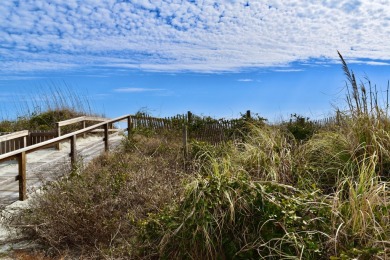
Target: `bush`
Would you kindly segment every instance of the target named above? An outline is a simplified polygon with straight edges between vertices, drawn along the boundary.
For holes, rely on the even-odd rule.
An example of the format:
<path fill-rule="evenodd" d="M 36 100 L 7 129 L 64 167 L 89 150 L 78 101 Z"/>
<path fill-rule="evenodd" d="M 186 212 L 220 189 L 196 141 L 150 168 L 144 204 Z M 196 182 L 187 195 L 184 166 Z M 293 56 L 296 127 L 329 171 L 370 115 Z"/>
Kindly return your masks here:
<path fill-rule="evenodd" d="M 292 114 L 291 117 L 290 121 L 287 125 L 287 129 L 291 132 L 295 139 L 299 141 L 303 141 L 307 140 L 318 130 L 318 126 L 316 126 L 314 122 L 310 121 L 310 120 L 307 116 L 306 118 L 302 116 L 296 114 Z"/>
<path fill-rule="evenodd" d="M 56 122 L 57 122 L 77 117 L 85 115 L 85 113 L 66 109 L 61 110 L 51 110 L 39 113 L 32 113 L 31 115 L 19 117 L 15 120 L 5 120 L 0 122 L 0 132 L 12 132 L 24 130 L 52 130 L 56 128 Z M 74 126 L 70 126 L 64 127 L 64 131 L 68 131 L 72 129 L 66 129 Z"/>

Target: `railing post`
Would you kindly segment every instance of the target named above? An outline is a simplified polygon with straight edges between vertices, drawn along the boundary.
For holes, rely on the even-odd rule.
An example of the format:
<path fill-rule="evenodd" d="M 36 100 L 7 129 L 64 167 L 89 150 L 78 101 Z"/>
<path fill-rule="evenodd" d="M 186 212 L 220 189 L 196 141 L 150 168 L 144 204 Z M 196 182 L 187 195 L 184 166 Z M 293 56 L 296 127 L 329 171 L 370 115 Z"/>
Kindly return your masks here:
<path fill-rule="evenodd" d="M 183 128 L 183 144 L 184 154 L 184 158 L 187 159 L 188 153 L 188 130 L 186 125 L 184 123 Z"/>
<path fill-rule="evenodd" d="M 57 137 L 61 136 L 61 127 L 58 121 L 56 124 Z M 59 143 L 57 143 L 56 148 L 58 150 L 62 149 L 61 148 L 61 144 Z"/>
<path fill-rule="evenodd" d="M 188 124 L 191 124 L 192 122 L 192 114 L 189 110 L 187 113 L 187 118 Z"/>
<path fill-rule="evenodd" d="M 251 112 L 252 111 L 248 110 L 246 112 L 246 117 L 247 119 L 251 119 Z"/>
<path fill-rule="evenodd" d="M 83 129 L 86 128 L 86 121 L 84 121 L 86 120 L 82 121 L 82 127 Z M 86 133 L 83 133 L 83 138 L 86 138 Z"/>
<path fill-rule="evenodd" d="M 73 135 L 70 139 L 70 148 L 71 150 L 70 152 L 71 166 L 73 170 L 76 166 L 77 160 L 77 156 L 76 143 L 77 139 L 76 135 Z"/>
<path fill-rule="evenodd" d="M 108 123 L 104 125 L 104 141 L 105 151 L 108 152 L 109 150 L 109 137 L 108 133 L 109 125 Z"/>
<path fill-rule="evenodd" d="M 133 128 L 132 119 L 131 121 L 131 116 L 128 116 L 127 119 L 127 124 L 128 138 L 129 142 L 131 139 L 131 133 Z"/>
<path fill-rule="evenodd" d="M 18 172 L 19 190 L 19 200 L 21 200 L 22 201 L 27 199 L 26 178 L 26 154 L 27 153 L 23 152 L 19 154 L 18 159 L 18 168 L 19 174 Z"/>

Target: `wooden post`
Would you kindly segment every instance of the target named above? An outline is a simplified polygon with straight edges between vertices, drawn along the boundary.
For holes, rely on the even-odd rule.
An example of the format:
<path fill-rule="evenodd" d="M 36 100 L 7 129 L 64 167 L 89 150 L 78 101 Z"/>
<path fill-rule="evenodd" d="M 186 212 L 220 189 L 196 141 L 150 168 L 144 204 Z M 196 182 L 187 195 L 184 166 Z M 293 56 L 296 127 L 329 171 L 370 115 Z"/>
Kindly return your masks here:
<path fill-rule="evenodd" d="M 82 121 L 82 127 L 83 129 L 86 128 L 86 121 L 84 121 L 86 120 Z M 86 133 L 83 133 L 83 138 L 86 138 Z"/>
<path fill-rule="evenodd" d="M 128 138 L 129 142 L 131 139 L 131 134 L 133 126 L 132 123 L 131 116 L 128 116 L 127 119 L 127 124 Z"/>
<path fill-rule="evenodd" d="M 184 158 L 187 159 L 188 153 L 188 135 L 187 126 L 185 125 L 183 125 L 183 146 L 184 154 Z"/>
<path fill-rule="evenodd" d="M 104 141 L 105 151 L 108 152 L 109 150 L 109 137 L 108 133 L 109 125 L 108 123 L 104 125 Z"/>
<path fill-rule="evenodd" d="M 77 160 L 77 156 L 76 143 L 77 139 L 76 135 L 73 135 L 70 139 L 70 146 L 71 150 L 70 152 L 71 162 L 71 166 L 73 170 L 76 166 Z"/>
<path fill-rule="evenodd" d="M 187 113 L 187 118 L 188 124 L 191 124 L 192 122 L 192 114 L 189 110 Z"/>
<path fill-rule="evenodd" d="M 246 114 L 246 118 L 249 119 L 251 118 L 251 114 L 250 110 L 247 110 Z"/>
<path fill-rule="evenodd" d="M 340 110 L 337 109 L 336 116 L 336 125 L 340 125 L 341 119 L 341 115 Z"/>
<path fill-rule="evenodd" d="M 27 199 L 26 182 L 26 154 L 27 153 L 23 152 L 19 154 L 18 159 L 18 168 L 19 173 L 18 173 L 19 189 L 19 200 L 23 201 Z"/>
<path fill-rule="evenodd" d="M 61 127 L 59 123 L 57 121 L 56 125 L 57 133 L 57 137 L 61 136 Z M 59 143 L 57 143 L 56 148 L 58 150 L 62 149 L 61 148 L 61 144 Z"/>

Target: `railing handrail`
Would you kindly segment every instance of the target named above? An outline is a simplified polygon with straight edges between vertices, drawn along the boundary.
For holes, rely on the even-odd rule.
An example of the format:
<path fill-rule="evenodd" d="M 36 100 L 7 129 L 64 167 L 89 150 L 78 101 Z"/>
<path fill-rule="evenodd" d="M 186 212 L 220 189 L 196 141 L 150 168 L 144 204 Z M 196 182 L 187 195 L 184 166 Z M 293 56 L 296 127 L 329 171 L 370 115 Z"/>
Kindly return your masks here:
<path fill-rule="evenodd" d="M 23 131 L 19 131 L 4 135 L 1 135 L 0 138 L 0 142 L 8 141 L 22 137 L 28 136 L 29 135 L 29 131 L 27 130 L 21 130 Z"/>
<path fill-rule="evenodd" d="M 73 124 L 79 122 L 84 121 L 85 116 L 79 116 L 81 117 L 77 117 L 75 118 L 69 119 L 62 121 L 60 121 L 56 123 L 59 126 L 63 126 Z"/>
<path fill-rule="evenodd" d="M 102 122 L 110 119 L 108 118 L 103 117 L 89 116 L 85 116 L 85 120 L 88 121 L 102 121 Z"/>
<path fill-rule="evenodd" d="M 89 132 L 90 131 L 103 126 L 107 124 L 109 124 L 121 121 L 131 117 L 131 115 L 126 115 L 124 116 L 123 116 L 108 120 L 91 126 L 71 133 L 51 139 L 47 141 L 20 149 L 7 153 L 0 155 L 0 162 L 1 162 L 13 159 L 17 157 L 22 153 L 29 153 L 43 148 L 47 146 L 51 146 L 58 143 L 71 138 L 76 135 L 78 135 Z"/>
<path fill-rule="evenodd" d="M 99 121 L 103 122 L 110 119 L 101 117 L 85 116 L 81 116 L 79 117 L 70 119 L 58 122 L 57 121 L 57 126 L 63 126 L 72 124 L 84 121 Z"/>

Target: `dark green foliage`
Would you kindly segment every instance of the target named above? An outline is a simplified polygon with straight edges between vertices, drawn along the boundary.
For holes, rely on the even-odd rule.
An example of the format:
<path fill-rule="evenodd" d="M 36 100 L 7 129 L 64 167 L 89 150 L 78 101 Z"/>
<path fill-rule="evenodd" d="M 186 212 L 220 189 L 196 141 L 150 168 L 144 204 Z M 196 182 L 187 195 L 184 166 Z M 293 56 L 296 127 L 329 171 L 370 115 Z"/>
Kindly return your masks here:
<path fill-rule="evenodd" d="M 297 114 L 292 114 L 291 117 L 290 121 L 287 125 L 287 129 L 292 133 L 296 140 L 302 141 L 307 140 L 315 133 L 318 128 L 315 124 L 315 123 L 311 121 L 308 117 L 304 117 Z"/>
<path fill-rule="evenodd" d="M 35 112 L 30 115 L 19 117 L 15 121 L 6 120 L 0 122 L 0 132 L 12 132 L 24 130 L 51 130 L 55 129 L 57 122 L 85 115 L 84 113 L 71 110 L 67 109 L 63 109 L 61 110 L 51 110 L 39 113 Z M 63 127 L 63 131 L 67 131 L 65 130 L 70 127 Z"/>
<path fill-rule="evenodd" d="M 56 122 L 58 122 L 77 117 L 81 116 L 86 114 L 78 112 L 65 109 L 64 110 L 60 110 L 48 111 L 40 113 L 34 113 L 30 116 L 29 121 L 29 129 L 34 130 L 48 130 L 55 129 L 56 125 Z"/>

